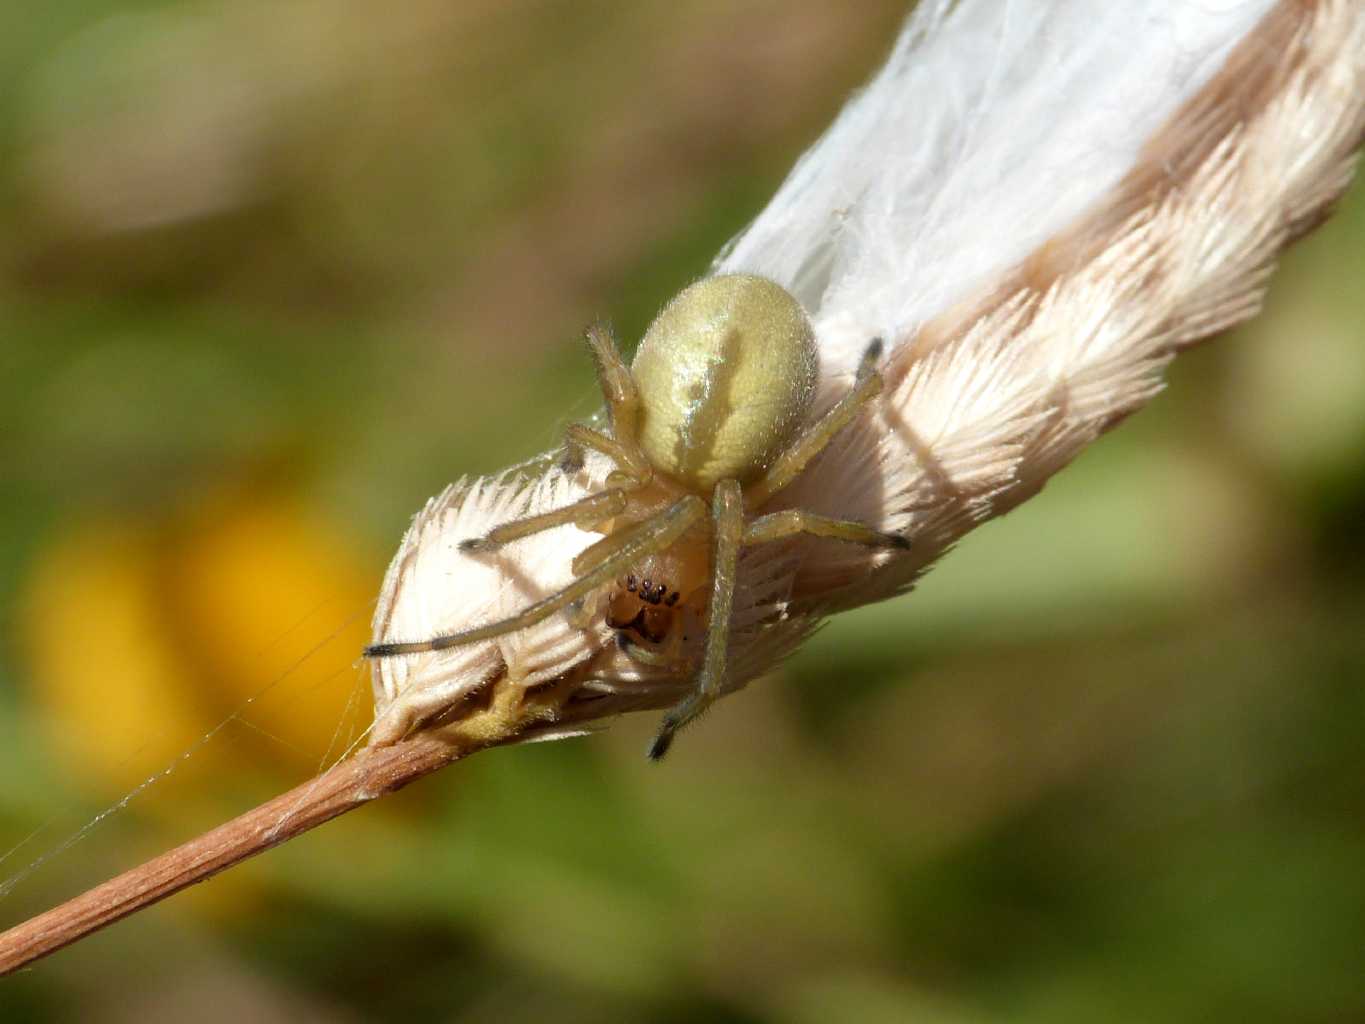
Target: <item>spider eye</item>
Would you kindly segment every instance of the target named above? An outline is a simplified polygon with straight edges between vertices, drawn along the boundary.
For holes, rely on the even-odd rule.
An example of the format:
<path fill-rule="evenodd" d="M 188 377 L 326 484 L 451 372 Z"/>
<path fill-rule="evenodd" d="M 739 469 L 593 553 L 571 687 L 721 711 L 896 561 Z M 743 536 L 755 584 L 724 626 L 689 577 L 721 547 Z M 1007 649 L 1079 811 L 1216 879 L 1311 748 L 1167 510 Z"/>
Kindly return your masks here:
<path fill-rule="evenodd" d="M 721 479 L 736 479 L 742 484 L 758 476 L 796 437 L 808 413 L 816 385 L 818 366 L 813 330 L 798 301 L 777 283 L 752 275 L 725 275 L 699 280 L 674 298 L 653 322 L 641 342 L 632 369 L 641 398 L 640 445 L 654 467 L 699 491 L 709 491 Z"/>

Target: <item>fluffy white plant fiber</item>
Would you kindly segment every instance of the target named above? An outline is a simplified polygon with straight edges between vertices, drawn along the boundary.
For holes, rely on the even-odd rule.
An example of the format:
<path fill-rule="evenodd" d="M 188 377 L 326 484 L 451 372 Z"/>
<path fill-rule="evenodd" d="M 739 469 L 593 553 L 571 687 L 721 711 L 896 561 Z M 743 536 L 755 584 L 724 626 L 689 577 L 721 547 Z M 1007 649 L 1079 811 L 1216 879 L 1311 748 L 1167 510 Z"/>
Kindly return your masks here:
<path fill-rule="evenodd" d="M 769 507 L 800 507 L 909 533 L 912 549 L 894 556 L 812 539 L 750 550 L 741 563 L 729 684 L 738 687 L 792 649 L 826 613 L 902 591 L 969 528 L 1026 500 L 1095 438 L 1159 392 L 1162 371 L 1180 348 L 1255 314 L 1276 253 L 1321 218 L 1348 182 L 1365 122 L 1365 5 L 1356 0 L 926 1 L 908 21 L 886 65 L 797 166 L 764 213 L 718 259 L 714 270 L 763 273 L 790 288 L 810 311 L 821 349 L 823 401 L 837 397 L 868 340 L 880 336 L 889 348 L 883 399 Z M 387 577 L 375 623 L 375 641 L 422 639 L 504 617 L 567 582 L 569 561 L 595 537 L 569 526 L 512 546 L 494 560 L 464 556 L 454 545 L 516 515 L 548 510 L 598 487 L 608 467 L 592 463 L 571 479 L 555 471 L 457 484 L 418 513 Z M 533 629 L 476 646 L 375 662 L 376 743 L 392 742 L 419 725 L 459 717 L 461 703 L 487 685 L 564 685 L 570 695 L 553 718 L 525 735 L 562 735 L 620 711 L 673 704 L 690 681 L 649 671 L 621 656 L 591 602 L 585 620 L 559 615 Z"/>
<path fill-rule="evenodd" d="M 1130 171 L 1147 141 L 1185 100 L 1217 72 L 1232 49 L 1273 5 L 1273 0 L 1225 2 L 1066 0 L 931 0 L 920 5 L 898 39 L 890 59 L 865 90 L 851 101 L 819 144 L 804 155 L 757 222 L 727 248 L 716 269 L 759 271 L 787 285 L 811 313 L 831 372 L 850 371 L 872 335 L 896 343 L 976 287 L 1020 261 L 1092 206 Z"/>

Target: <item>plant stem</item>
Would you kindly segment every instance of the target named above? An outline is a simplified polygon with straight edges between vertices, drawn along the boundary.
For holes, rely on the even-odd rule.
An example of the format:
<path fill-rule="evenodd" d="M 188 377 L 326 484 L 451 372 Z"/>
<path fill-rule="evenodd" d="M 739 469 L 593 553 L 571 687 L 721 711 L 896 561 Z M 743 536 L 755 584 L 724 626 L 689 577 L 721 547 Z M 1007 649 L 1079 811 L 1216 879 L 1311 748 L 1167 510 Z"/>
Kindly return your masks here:
<path fill-rule="evenodd" d="M 114 878 L 57 907 L 0 934 L 0 975 L 7 974 L 236 864 L 435 771 L 477 749 L 423 734 L 391 746 L 368 748 L 313 779 L 196 838 Z"/>

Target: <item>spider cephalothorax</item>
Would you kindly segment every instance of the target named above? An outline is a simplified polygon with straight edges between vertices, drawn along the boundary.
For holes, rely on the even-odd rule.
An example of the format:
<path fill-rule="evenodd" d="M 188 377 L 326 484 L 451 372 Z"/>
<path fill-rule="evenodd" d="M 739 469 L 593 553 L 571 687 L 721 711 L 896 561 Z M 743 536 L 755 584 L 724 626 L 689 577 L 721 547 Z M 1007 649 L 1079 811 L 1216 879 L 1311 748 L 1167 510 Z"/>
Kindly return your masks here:
<path fill-rule="evenodd" d="M 571 605 L 589 606 L 587 597 L 607 591 L 606 618 L 627 653 L 645 663 L 696 671 L 692 692 L 665 717 L 649 756 L 662 757 L 676 732 L 707 708 L 722 692 L 738 555 L 742 547 L 807 534 L 876 547 L 906 547 L 906 539 L 859 523 L 792 509 L 761 515 L 770 498 L 790 483 L 882 388 L 875 366 L 881 346 L 870 345 L 850 391 L 813 423 L 810 414 L 819 369 L 812 326 L 795 298 L 773 281 L 750 275 L 725 275 L 697 281 L 666 306 L 643 337 L 632 366 L 626 366 L 608 330 L 598 325 L 587 332 L 610 417 L 608 433 L 577 424 L 567 429 L 566 462 L 579 462 L 584 448 L 601 453 L 615 465 L 603 489 L 563 508 L 506 523 L 460 545 L 467 552 L 489 552 L 513 540 L 570 523 L 603 536 L 574 558 L 574 581 L 507 620 L 421 641 L 377 644 L 365 649 L 368 657 L 389 657 L 470 644 L 528 627 Z M 698 665 L 692 664 L 679 626 L 695 608 L 705 626 Z"/>

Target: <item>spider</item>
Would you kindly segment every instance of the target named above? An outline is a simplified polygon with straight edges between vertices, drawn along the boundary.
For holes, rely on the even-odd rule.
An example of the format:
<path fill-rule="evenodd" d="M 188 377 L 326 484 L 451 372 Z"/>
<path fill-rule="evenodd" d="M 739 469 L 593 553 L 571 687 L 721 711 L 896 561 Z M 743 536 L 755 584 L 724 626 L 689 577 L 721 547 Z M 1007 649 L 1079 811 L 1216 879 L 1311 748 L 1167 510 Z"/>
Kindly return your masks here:
<path fill-rule="evenodd" d="M 722 694 L 738 557 L 744 547 L 805 534 L 873 547 L 907 548 L 908 540 L 855 521 L 836 519 L 801 510 L 761 511 L 883 388 L 875 367 L 882 345 L 875 339 L 864 354 L 851 389 L 818 419 L 808 422 L 817 380 L 817 354 L 812 326 L 797 300 L 780 285 L 759 276 L 737 274 L 704 278 L 684 290 L 663 309 L 644 335 L 632 365 L 627 366 L 608 328 L 596 324 L 586 333 L 607 407 L 607 432 L 576 423 L 566 430 L 565 463 L 580 466 L 585 448 L 603 454 L 614 465 L 602 489 L 562 508 L 505 523 L 459 545 L 467 553 L 491 552 L 508 542 L 570 523 L 603 535 L 574 558 L 574 581 L 508 619 L 421 641 L 378 643 L 364 649 L 368 658 L 392 657 L 472 644 L 529 627 L 611 586 L 605 616 L 624 652 L 642 663 L 691 670 L 681 650 L 680 613 L 693 608 L 705 624 L 700 660 L 688 696 L 667 712 L 647 754 L 653 760 L 665 756 L 677 732 L 708 708 Z"/>

